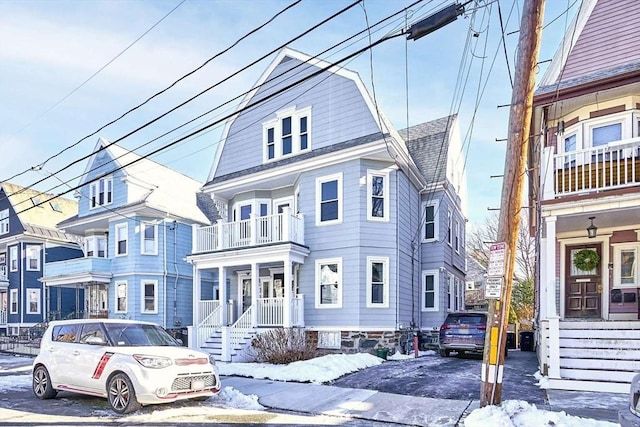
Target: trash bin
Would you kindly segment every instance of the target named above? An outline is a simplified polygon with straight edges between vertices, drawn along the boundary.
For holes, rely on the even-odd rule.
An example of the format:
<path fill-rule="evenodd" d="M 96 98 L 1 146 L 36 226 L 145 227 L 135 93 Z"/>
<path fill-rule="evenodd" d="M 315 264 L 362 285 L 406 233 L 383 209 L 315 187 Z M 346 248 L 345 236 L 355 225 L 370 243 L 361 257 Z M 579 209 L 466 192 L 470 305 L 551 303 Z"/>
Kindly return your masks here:
<path fill-rule="evenodd" d="M 510 349 L 516 349 L 516 337 L 515 332 L 508 331 L 507 334 L 507 342 L 506 340 L 507 348 Z"/>
<path fill-rule="evenodd" d="M 385 360 L 387 359 L 388 351 L 386 348 L 380 348 L 376 349 L 376 356 L 381 358 Z"/>
<path fill-rule="evenodd" d="M 520 334 L 520 350 L 523 351 L 534 351 L 534 332 L 532 331 L 521 331 Z"/>

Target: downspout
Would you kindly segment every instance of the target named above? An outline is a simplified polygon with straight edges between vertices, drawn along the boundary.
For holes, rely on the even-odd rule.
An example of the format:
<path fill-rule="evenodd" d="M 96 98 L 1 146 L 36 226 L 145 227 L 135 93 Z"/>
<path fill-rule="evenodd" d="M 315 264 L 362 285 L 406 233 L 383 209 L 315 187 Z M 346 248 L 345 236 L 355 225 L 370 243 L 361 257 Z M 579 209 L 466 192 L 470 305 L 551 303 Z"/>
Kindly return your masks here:
<path fill-rule="evenodd" d="M 178 293 L 177 290 L 178 289 L 179 271 L 177 261 L 177 221 L 174 220 L 173 222 L 174 242 L 173 240 L 174 248 L 174 261 L 175 275 L 176 275 L 174 283 L 174 299 L 173 303 L 174 307 L 174 326 L 181 326 L 182 322 L 178 317 L 177 300 Z"/>
<path fill-rule="evenodd" d="M 18 333 L 20 333 L 20 328 L 24 323 L 24 312 L 26 308 L 26 290 L 24 280 L 24 272 L 27 265 L 22 261 L 25 259 L 24 255 L 24 247 L 23 242 L 20 241 L 18 246 L 19 250 L 19 257 L 20 279 L 20 284 L 19 288 L 18 301 L 19 305 L 18 310 L 20 314 L 20 321 L 18 329 Z"/>
<path fill-rule="evenodd" d="M 166 291 L 167 287 L 167 252 L 167 244 L 166 235 L 167 237 L 166 228 L 166 224 L 163 224 L 163 284 L 163 298 L 164 302 L 163 313 L 163 327 L 167 328 L 167 295 Z"/>
<path fill-rule="evenodd" d="M 400 269 L 397 267 L 395 277 L 396 275 L 396 304 L 395 302 L 396 310 L 396 320 L 394 329 L 399 329 L 400 309 Z M 399 232 L 400 210 L 399 203 L 396 202 L 396 241 L 398 241 Z M 396 191 L 395 193 L 397 198 L 399 191 L 399 174 L 397 170 L 395 174 L 396 182 Z M 396 258 L 397 260 L 396 265 L 399 266 L 400 252 L 399 245 L 396 245 Z"/>

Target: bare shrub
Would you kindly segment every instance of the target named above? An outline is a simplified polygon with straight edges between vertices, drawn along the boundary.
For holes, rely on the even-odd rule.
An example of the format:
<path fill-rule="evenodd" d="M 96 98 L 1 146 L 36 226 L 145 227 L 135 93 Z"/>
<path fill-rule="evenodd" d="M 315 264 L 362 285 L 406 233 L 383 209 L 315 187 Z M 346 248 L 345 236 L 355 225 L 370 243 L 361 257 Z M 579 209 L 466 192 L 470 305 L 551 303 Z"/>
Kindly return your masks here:
<path fill-rule="evenodd" d="M 305 339 L 305 331 L 300 328 L 279 328 L 262 333 L 253 338 L 251 348 L 256 361 L 277 364 L 286 364 L 301 360 L 306 360 L 316 357 L 316 351 L 314 346 Z"/>

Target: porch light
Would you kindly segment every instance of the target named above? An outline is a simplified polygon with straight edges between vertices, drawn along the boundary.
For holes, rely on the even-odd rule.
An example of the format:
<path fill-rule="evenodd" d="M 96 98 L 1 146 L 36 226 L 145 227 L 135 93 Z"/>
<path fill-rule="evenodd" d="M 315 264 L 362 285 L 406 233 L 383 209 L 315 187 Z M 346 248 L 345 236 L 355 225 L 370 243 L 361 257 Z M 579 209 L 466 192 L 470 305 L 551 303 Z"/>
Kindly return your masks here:
<path fill-rule="evenodd" d="M 597 225 L 596 227 L 593 223 L 593 219 L 594 221 L 595 217 L 589 217 L 590 221 L 591 219 L 591 224 L 587 228 L 588 237 L 591 238 L 595 238 L 597 233 Z"/>

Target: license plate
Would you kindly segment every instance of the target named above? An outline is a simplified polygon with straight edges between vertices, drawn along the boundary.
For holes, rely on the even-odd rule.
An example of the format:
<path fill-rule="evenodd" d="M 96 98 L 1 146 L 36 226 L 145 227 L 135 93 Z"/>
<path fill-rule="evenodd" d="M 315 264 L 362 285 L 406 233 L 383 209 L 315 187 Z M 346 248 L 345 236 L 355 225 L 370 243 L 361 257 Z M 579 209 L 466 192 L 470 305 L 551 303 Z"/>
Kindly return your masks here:
<path fill-rule="evenodd" d="M 457 331 L 461 334 L 469 334 L 469 329 L 460 329 Z"/>
<path fill-rule="evenodd" d="M 205 387 L 204 381 L 200 380 L 195 380 L 197 381 L 192 381 L 191 386 L 191 390 L 196 391 L 203 390 Z"/>

